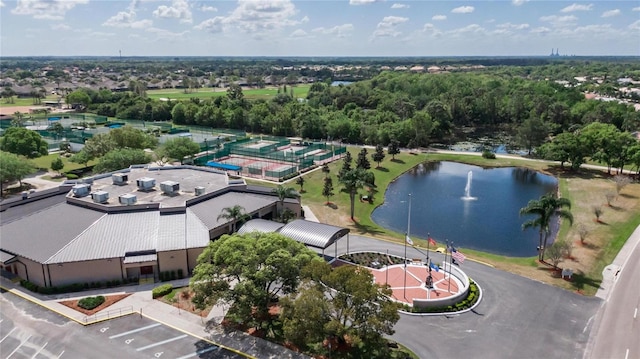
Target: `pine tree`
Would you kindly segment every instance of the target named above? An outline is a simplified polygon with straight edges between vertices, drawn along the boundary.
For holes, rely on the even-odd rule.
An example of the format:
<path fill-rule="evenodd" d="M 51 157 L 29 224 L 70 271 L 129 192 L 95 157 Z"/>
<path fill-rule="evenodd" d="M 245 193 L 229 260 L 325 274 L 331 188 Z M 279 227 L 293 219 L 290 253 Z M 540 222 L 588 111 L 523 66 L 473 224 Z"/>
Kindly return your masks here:
<path fill-rule="evenodd" d="M 384 159 L 385 155 L 383 146 L 380 144 L 379 144 L 376 146 L 375 153 L 372 154 L 372 157 L 373 161 L 377 162 L 377 167 L 380 167 L 380 162 Z"/>
<path fill-rule="evenodd" d="M 367 157 L 368 152 L 366 148 L 363 147 L 361 151 L 359 152 L 358 157 L 356 163 L 356 168 L 359 168 L 367 170 L 371 168 L 370 162 L 369 161 Z"/>
<path fill-rule="evenodd" d="M 395 160 L 395 155 L 400 153 L 399 145 L 399 141 L 392 139 L 388 146 L 388 154 L 392 155 L 392 160 Z"/>
<path fill-rule="evenodd" d="M 339 172 L 338 177 L 339 178 L 341 178 L 344 174 L 344 173 L 348 172 L 352 169 L 351 166 L 352 158 L 351 153 L 347 151 L 346 154 L 346 155 L 343 160 L 343 164 L 342 167 Z"/>
<path fill-rule="evenodd" d="M 323 196 L 327 198 L 327 204 L 331 203 L 330 202 L 330 198 L 334 195 L 333 189 L 332 178 L 330 177 L 325 177 L 324 181 L 324 185 L 322 193 Z"/>

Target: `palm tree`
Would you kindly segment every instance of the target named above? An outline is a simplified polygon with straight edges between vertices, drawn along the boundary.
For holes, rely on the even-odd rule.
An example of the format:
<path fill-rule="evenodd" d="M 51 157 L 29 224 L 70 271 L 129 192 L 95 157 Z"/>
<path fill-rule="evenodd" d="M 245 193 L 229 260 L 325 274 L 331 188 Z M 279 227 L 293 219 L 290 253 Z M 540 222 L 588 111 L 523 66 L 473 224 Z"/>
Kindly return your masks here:
<path fill-rule="evenodd" d="M 235 233 L 237 230 L 237 222 L 243 223 L 251 218 L 245 211 L 244 207 L 239 205 L 235 205 L 232 207 L 227 207 L 223 208 L 220 214 L 217 218 L 217 220 L 224 219 L 228 221 L 230 220 L 233 221 L 233 232 Z"/>
<path fill-rule="evenodd" d="M 279 211 L 281 216 L 281 220 L 284 220 L 284 200 L 287 198 L 294 198 L 298 197 L 298 193 L 296 192 L 294 188 L 289 187 L 285 187 L 281 185 L 280 185 L 272 190 L 272 192 L 276 194 L 278 196 L 279 200 Z"/>
<path fill-rule="evenodd" d="M 532 215 L 536 217 L 527 221 L 522 225 L 522 229 L 533 228 L 539 228 L 539 260 L 544 261 L 544 254 L 550 233 L 550 224 L 553 218 L 557 216 L 564 219 L 568 220 L 571 225 L 573 222 L 573 216 L 570 211 L 571 203 L 569 199 L 563 198 L 558 198 L 555 193 L 549 193 L 544 195 L 537 200 L 532 200 L 528 202 L 527 206 L 520 209 L 519 215 Z"/>
<path fill-rule="evenodd" d="M 351 220 L 354 220 L 355 202 L 355 197 L 358 191 L 359 190 L 366 186 L 372 187 L 374 186 L 373 182 L 374 182 L 373 174 L 366 170 L 361 168 L 356 168 L 347 171 L 343 173 L 339 180 L 343 187 L 341 191 L 349 194 L 350 198 L 351 208 L 350 210 Z"/>

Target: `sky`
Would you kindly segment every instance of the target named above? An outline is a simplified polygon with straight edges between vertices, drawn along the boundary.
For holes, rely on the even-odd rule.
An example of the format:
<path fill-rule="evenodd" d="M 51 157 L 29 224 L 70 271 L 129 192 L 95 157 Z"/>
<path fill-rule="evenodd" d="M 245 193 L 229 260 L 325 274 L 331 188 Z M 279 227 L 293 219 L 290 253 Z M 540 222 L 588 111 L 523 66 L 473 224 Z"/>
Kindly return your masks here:
<path fill-rule="evenodd" d="M 120 56 L 193 56 L 545 56 L 559 48 L 559 55 L 578 56 L 640 56 L 640 0 L 626 1 L 585 1 L 487 0 L 482 1 L 310 0 L 238 0 L 234 1 L 168 0 L 0 0 L 0 56 Z"/>

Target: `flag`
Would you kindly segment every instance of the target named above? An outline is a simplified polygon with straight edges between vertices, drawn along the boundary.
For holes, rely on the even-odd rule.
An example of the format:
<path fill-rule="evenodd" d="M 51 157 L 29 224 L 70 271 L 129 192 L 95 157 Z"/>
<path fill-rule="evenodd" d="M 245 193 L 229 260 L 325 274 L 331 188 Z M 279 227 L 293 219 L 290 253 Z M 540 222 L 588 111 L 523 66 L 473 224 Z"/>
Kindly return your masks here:
<path fill-rule="evenodd" d="M 433 238 L 429 237 L 428 240 L 429 245 L 436 246 L 437 244 Z"/>
<path fill-rule="evenodd" d="M 430 268 L 436 271 L 437 272 L 439 272 L 439 268 L 438 265 L 437 265 L 430 261 Z"/>
<path fill-rule="evenodd" d="M 451 247 L 452 251 L 452 258 L 457 262 L 461 265 L 464 261 L 466 257 L 460 252 L 455 249 L 456 248 Z"/>
<path fill-rule="evenodd" d="M 413 246 L 414 244 L 411 238 L 410 238 L 407 234 L 405 239 L 408 244 Z"/>

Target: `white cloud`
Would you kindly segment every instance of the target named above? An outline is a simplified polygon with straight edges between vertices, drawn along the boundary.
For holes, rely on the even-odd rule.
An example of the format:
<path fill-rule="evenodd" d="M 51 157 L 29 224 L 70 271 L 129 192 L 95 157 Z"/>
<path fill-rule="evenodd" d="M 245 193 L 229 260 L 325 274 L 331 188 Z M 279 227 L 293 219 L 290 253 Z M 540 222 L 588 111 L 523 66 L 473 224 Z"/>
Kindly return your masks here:
<path fill-rule="evenodd" d="M 575 24 L 577 20 L 577 17 L 573 15 L 566 15 L 562 16 L 554 15 L 549 15 L 551 16 L 546 16 L 540 17 L 540 21 L 545 22 L 547 22 L 551 24 L 555 27 L 561 27 L 570 26 Z"/>
<path fill-rule="evenodd" d="M 126 28 L 142 29 L 151 27 L 153 23 L 152 20 L 147 19 L 143 20 L 136 20 L 136 9 L 138 4 L 138 0 L 132 0 L 127 9 L 127 11 L 121 11 L 107 19 L 102 25 L 104 26 Z"/>
<path fill-rule="evenodd" d="M 4 7 L 5 5 L 3 1 L 1 0 L 0 1 L 0 7 Z"/>
<path fill-rule="evenodd" d="M 270 31 L 279 30 L 285 27 L 298 25 L 309 20 L 306 16 L 302 20 L 297 20 L 293 18 L 297 13 L 295 6 L 290 0 L 238 0 L 238 7 L 231 12 L 228 16 L 219 16 L 206 20 L 195 26 L 196 29 L 204 30 L 212 33 L 228 31 L 232 28 L 236 28 L 244 32 L 257 35 L 266 31 Z"/>
<path fill-rule="evenodd" d="M 339 25 L 329 28 L 320 27 L 312 30 L 314 32 L 323 34 L 332 35 L 338 37 L 346 37 L 350 35 L 354 28 L 353 24 L 348 23 L 348 24 Z"/>
<path fill-rule="evenodd" d="M 487 31 L 481 26 L 477 24 L 471 24 L 464 27 L 448 31 L 448 33 L 455 36 L 460 35 L 466 34 L 483 33 Z"/>
<path fill-rule="evenodd" d="M 636 30 L 640 31 L 640 20 L 638 20 L 628 26 L 628 28 L 632 30 Z"/>
<path fill-rule="evenodd" d="M 612 9 L 614 10 L 609 10 L 602 13 L 601 17 L 605 18 L 618 16 L 619 14 L 620 16 L 621 12 L 619 9 Z"/>
<path fill-rule="evenodd" d="M 538 34 L 546 34 L 552 31 L 550 30 L 552 29 L 545 27 L 538 27 L 531 30 L 531 33 Z"/>
<path fill-rule="evenodd" d="M 502 29 L 513 30 L 522 30 L 527 29 L 531 26 L 530 25 L 526 23 L 518 24 L 505 23 L 503 24 L 496 25 L 496 28 Z"/>
<path fill-rule="evenodd" d="M 32 16 L 36 19 L 58 20 L 62 20 L 67 12 L 72 9 L 77 5 L 83 4 L 87 4 L 89 0 L 18 0 L 15 8 L 11 10 L 11 13 L 17 15 L 28 15 Z"/>
<path fill-rule="evenodd" d="M 632 8 L 632 11 L 636 12 L 640 11 L 640 7 L 636 7 Z"/>
<path fill-rule="evenodd" d="M 447 16 L 445 15 L 434 15 L 432 18 L 432 20 L 437 21 L 442 21 L 447 19 Z"/>
<path fill-rule="evenodd" d="M 169 31 L 168 30 L 152 27 L 146 29 L 147 32 L 152 33 L 156 35 L 158 39 L 169 40 L 174 40 L 182 37 L 189 33 L 191 31 L 186 30 L 178 33 Z"/>
<path fill-rule="evenodd" d="M 350 0 L 349 3 L 351 5 L 365 5 L 380 1 L 381 0 Z"/>
<path fill-rule="evenodd" d="M 51 26 L 51 29 L 54 30 L 67 31 L 71 29 L 72 28 L 68 25 L 63 23 L 58 23 L 60 24 L 55 24 Z"/>
<path fill-rule="evenodd" d="M 308 36 L 308 33 L 305 31 L 301 29 L 297 29 L 290 34 L 290 37 L 295 38 L 303 38 Z"/>
<path fill-rule="evenodd" d="M 173 0 L 171 6 L 162 5 L 157 8 L 153 13 L 154 16 L 160 18 L 175 18 L 180 20 L 180 22 L 187 23 L 192 23 L 192 13 L 189 5 L 186 0 Z"/>
<path fill-rule="evenodd" d="M 575 3 L 573 4 L 568 6 L 560 10 L 561 12 L 565 13 L 579 11 L 588 11 L 592 10 L 593 6 L 593 4 L 579 4 Z"/>
<path fill-rule="evenodd" d="M 476 9 L 472 6 L 462 6 L 460 7 L 455 8 L 450 12 L 455 13 L 460 13 L 462 14 L 471 13 Z"/>
<path fill-rule="evenodd" d="M 512 4 L 515 6 L 520 6 L 529 1 L 530 0 L 512 0 Z"/>
<path fill-rule="evenodd" d="M 216 12 L 219 10 L 216 7 L 204 5 L 199 9 L 203 12 Z"/>
<path fill-rule="evenodd" d="M 388 16 L 383 18 L 383 20 L 379 23 L 377 25 L 376 29 L 373 34 L 373 37 L 395 37 L 400 36 L 401 32 L 397 30 L 398 25 L 407 22 L 409 19 L 405 17 Z"/>
<path fill-rule="evenodd" d="M 410 6 L 406 4 L 394 3 L 393 5 L 392 3 L 391 9 L 405 9 L 410 7 Z"/>

